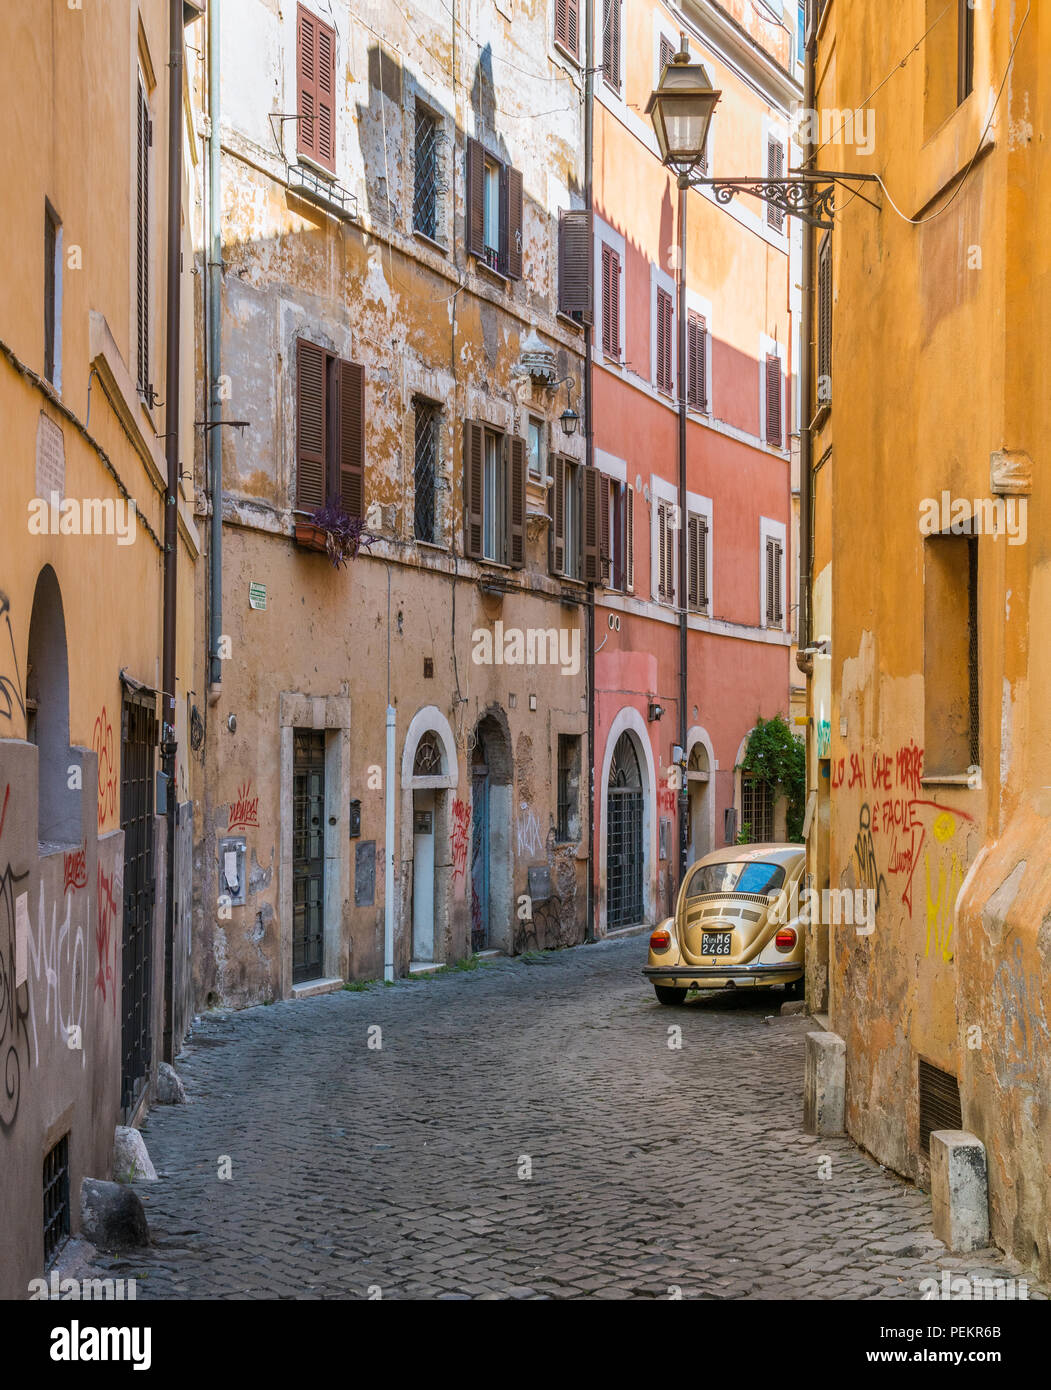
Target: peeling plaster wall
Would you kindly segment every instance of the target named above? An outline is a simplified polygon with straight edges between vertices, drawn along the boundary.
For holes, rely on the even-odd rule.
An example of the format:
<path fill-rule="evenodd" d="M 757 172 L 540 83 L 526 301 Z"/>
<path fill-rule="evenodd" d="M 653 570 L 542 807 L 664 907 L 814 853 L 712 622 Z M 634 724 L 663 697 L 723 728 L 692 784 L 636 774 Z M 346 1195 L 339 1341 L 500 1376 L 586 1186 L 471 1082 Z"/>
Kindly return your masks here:
<path fill-rule="evenodd" d="M 296 124 L 278 117 L 295 109 L 295 8 L 232 0 L 223 8 L 223 374 L 229 378 L 228 417 L 251 421 L 245 432 L 224 431 L 224 633 L 231 639 L 219 703 L 206 712 L 205 795 L 195 817 L 195 998 L 241 1006 L 287 995 L 292 987 L 289 865 L 291 861 L 290 732 L 281 707 L 327 711 L 309 718 L 344 750 L 326 769 L 339 780 L 326 811 L 326 972 L 345 978 L 375 978 L 383 967 L 385 713 L 388 675 L 397 717 L 396 966 L 406 971 L 412 951 L 412 796 L 400 778 L 406 733 L 417 711 L 435 705 L 453 731 L 460 780 L 436 801 L 436 957 L 452 961 L 470 951 L 471 746 L 478 719 L 495 709 L 506 722 L 514 766 L 503 841 L 494 832 L 494 855 L 510 872 L 494 889 L 495 937 L 519 949 L 583 939 L 587 847 L 555 845 L 558 733 L 587 737 L 583 608 L 560 600 L 563 583 L 548 574 L 547 484 L 529 481 L 526 570 L 508 572 L 462 558 L 462 424 L 471 418 L 523 436 L 530 413 L 543 420 L 549 448 L 583 460 L 584 440 L 558 431 L 566 396 L 534 386 L 518 365 L 524 339 L 537 334 L 579 400 L 584 335 L 557 313 L 557 211 L 582 204 L 581 71 L 554 51 L 544 6 L 508 21 L 491 2 L 459 7 L 457 25 L 436 6 L 320 3 L 313 9 L 337 30 L 336 180 L 357 199 L 357 217 L 341 221 L 286 186 L 286 159 L 295 162 Z M 365 503 L 377 541 L 343 571 L 294 545 L 295 465 L 294 372 L 296 338 L 303 336 L 366 367 Z M 463 252 L 464 148 L 468 134 L 524 173 L 523 277 L 512 282 L 482 270 Z M 576 636 L 575 669 L 474 664 L 472 633 L 505 629 L 560 628 Z M 436 546 L 413 540 L 415 395 L 440 403 Z M 437 236 L 412 235 L 414 104 L 421 101 L 441 128 Z M 219 913 L 219 839 L 243 834 L 248 860 L 246 902 Z M 532 922 L 517 915 L 530 865 L 550 868 L 553 896 Z M 356 847 L 375 841 L 375 885 L 371 904 L 356 904 Z M 516 587 L 503 598 L 478 590 L 483 571 Z M 349 838 L 349 801 L 361 800 L 361 839 Z M 266 584 L 266 611 L 249 608 L 248 584 Z"/>
<path fill-rule="evenodd" d="M 1048 356 L 1037 325 L 1047 320 L 1048 251 L 1036 209 L 1046 204 L 1051 169 L 1041 137 L 1051 116 L 1048 94 L 1037 73 L 1051 55 L 1051 18 L 1033 8 L 992 126 L 990 148 L 960 187 L 952 182 L 971 160 L 1006 68 L 1025 7 L 976 11 L 975 93 L 921 147 L 916 133 L 924 128 L 924 54 L 916 55 L 874 104 L 878 135 L 875 159 L 904 213 L 930 219 L 917 228 L 857 200 L 839 214 L 833 240 L 835 300 L 833 410 L 815 437 L 815 575 L 831 575 L 830 599 L 815 590 L 815 633 L 831 631 L 831 708 L 811 683 L 811 715 L 822 715 L 822 749 L 812 720 L 810 778 L 829 819 L 811 835 L 809 867 L 818 886 L 869 887 L 879 895 L 875 931 L 829 927 L 828 1015 L 847 1044 L 847 1120 L 850 1133 L 882 1162 L 923 1182 L 929 1170 L 919 1139 L 918 1063 L 922 1058 L 959 1079 L 964 1127 L 981 1137 L 988 1154 L 993 1238 L 1046 1276 L 1051 1267 L 1051 761 L 1051 661 L 1039 640 L 1051 614 L 1051 505 L 1038 488 L 1028 496 L 1027 540 L 1017 546 L 985 534 L 977 539 L 981 782 L 930 777 L 924 729 L 941 695 L 929 674 L 937 633 L 925 629 L 925 549 L 919 521 L 924 498 L 986 498 L 1007 457 L 1016 477 L 1039 459 L 1048 427 Z M 906 52 L 915 41 L 913 15 L 874 4 L 832 9 L 820 46 L 818 106 L 843 108 L 871 86 L 866 54 Z M 830 148 L 827 167 L 868 168 L 856 151 Z"/>

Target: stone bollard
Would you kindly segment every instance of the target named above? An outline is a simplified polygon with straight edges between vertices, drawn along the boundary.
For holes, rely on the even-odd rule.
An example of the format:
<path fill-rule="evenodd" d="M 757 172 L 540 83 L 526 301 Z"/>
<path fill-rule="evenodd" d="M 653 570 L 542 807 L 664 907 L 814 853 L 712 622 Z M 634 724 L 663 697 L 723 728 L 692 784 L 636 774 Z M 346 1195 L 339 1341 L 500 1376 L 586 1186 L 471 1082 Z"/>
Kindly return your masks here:
<path fill-rule="evenodd" d="M 931 1194 L 934 1233 L 951 1251 L 963 1253 L 988 1246 L 990 1237 L 986 1154 L 983 1143 L 974 1135 L 961 1130 L 940 1130 L 930 1133 Z"/>
<path fill-rule="evenodd" d="M 845 1042 L 831 1031 L 809 1032 L 806 1037 L 806 1051 L 804 1097 L 804 1131 L 813 1135 L 833 1135 L 843 1133 L 845 1121 Z"/>

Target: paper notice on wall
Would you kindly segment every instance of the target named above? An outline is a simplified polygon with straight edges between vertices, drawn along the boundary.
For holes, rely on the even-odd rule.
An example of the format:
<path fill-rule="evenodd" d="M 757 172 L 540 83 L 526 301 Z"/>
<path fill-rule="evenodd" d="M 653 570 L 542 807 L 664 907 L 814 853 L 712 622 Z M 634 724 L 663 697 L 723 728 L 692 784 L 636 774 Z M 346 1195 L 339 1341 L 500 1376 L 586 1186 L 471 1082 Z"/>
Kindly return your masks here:
<path fill-rule="evenodd" d="M 15 904 L 15 987 L 17 988 L 26 983 L 28 978 L 28 947 L 29 927 L 28 894 L 24 893 L 17 897 Z"/>
<path fill-rule="evenodd" d="M 236 893 L 239 887 L 237 865 L 237 851 L 225 851 L 224 856 L 224 875 L 228 890 L 232 893 Z"/>

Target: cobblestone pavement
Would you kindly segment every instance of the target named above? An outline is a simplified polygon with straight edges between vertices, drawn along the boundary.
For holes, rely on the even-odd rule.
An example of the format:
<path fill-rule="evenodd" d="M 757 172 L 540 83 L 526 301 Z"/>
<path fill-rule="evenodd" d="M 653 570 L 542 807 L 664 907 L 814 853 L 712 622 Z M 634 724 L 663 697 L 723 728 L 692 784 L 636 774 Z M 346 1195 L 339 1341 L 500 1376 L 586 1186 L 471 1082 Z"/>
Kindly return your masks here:
<path fill-rule="evenodd" d="M 139 1298 L 342 1297 L 424 1298 L 578 1297 L 917 1299 L 925 1276 L 1020 1273 L 994 1250 L 968 1260 L 949 1259 L 930 1233 L 929 1197 L 881 1169 L 847 1140 L 806 1137 L 800 1128 L 805 1019 L 777 1017 L 781 996 L 724 995 L 663 1009 L 640 974 L 646 945 L 638 936 L 534 958 L 504 959 L 426 979 L 202 1018 L 179 1061 L 189 1103 L 152 1111 L 143 1132 L 161 1180 L 139 1185 L 156 1243 L 150 1251 L 108 1264 L 107 1272 L 138 1276 Z M 230 1159 L 231 1179 L 217 1178 L 223 1155 Z M 829 1178 L 818 1177 L 822 1155 L 832 1159 Z M 668 1047 L 675 1025 L 681 1027 L 681 1050 Z"/>

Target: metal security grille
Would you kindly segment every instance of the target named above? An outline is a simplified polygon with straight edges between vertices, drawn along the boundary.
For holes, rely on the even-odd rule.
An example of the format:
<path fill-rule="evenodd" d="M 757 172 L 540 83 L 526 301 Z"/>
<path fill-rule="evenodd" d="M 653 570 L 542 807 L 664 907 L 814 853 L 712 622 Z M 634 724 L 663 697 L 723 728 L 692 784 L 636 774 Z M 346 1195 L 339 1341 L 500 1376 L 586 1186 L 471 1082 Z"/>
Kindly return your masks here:
<path fill-rule="evenodd" d="M 630 738 L 625 734 L 620 737 L 611 763 L 608 786 L 607 861 L 607 928 L 611 930 L 639 923 L 643 917 L 642 885 L 643 871 L 643 798 L 641 776 L 637 757 Z"/>
<path fill-rule="evenodd" d="M 962 1110 L 958 1083 L 956 1077 L 921 1059 L 919 1063 L 919 1094 L 920 1144 L 923 1151 L 929 1153 L 931 1132 L 939 1130 L 959 1130 L 963 1128 Z"/>
<path fill-rule="evenodd" d="M 46 1155 L 43 1162 L 43 1237 L 45 1265 L 49 1264 L 70 1232 L 69 1167 L 68 1134 L 60 1139 Z"/>
<path fill-rule="evenodd" d="M 765 782 L 751 777 L 743 776 L 741 787 L 741 830 L 748 843 L 765 843 L 773 840 L 773 803 L 769 785 Z"/>
<path fill-rule="evenodd" d="M 439 155 L 439 128 L 436 119 L 417 105 L 415 116 L 415 150 L 413 223 L 414 229 L 433 240 L 437 239 L 437 219 Z"/>
<path fill-rule="evenodd" d="M 324 877 L 324 731 L 294 730 L 293 788 L 293 984 L 320 978 L 323 967 Z"/>
<path fill-rule="evenodd" d="M 436 541 L 436 479 L 440 412 L 438 407 L 429 402 L 419 400 L 415 401 L 414 532 L 416 539 L 431 543 Z"/>
<path fill-rule="evenodd" d="M 122 716 L 121 823 L 124 834 L 124 893 L 122 947 L 122 1106 L 126 1113 L 133 1107 L 148 1074 L 151 1060 L 151 1030 L 153 955 L 153 909 L 155 901 L 153 800 L 154 756 L 158 728 L 155 707 L 138 699 L 125 699 Z"/>
<path fill-rule="evenodd" d="M 978 554 L 977 541 L 974 537 L 968 539 L 968 607 L 969 653 L 968 667 L 969 683 L 969 740 L 970 762 L 972 766 L 980 766 L 981 756 L 980 731 L 980 698 L 978 620 Z"/>

